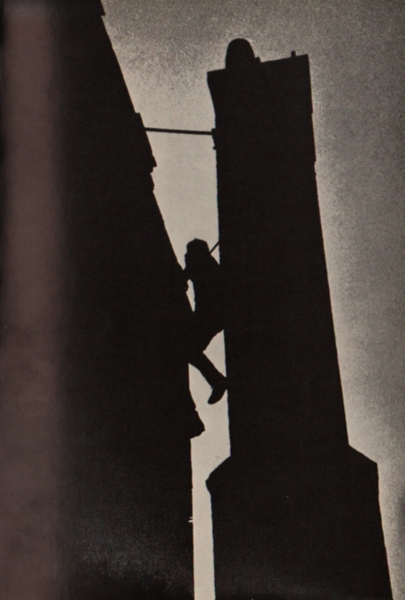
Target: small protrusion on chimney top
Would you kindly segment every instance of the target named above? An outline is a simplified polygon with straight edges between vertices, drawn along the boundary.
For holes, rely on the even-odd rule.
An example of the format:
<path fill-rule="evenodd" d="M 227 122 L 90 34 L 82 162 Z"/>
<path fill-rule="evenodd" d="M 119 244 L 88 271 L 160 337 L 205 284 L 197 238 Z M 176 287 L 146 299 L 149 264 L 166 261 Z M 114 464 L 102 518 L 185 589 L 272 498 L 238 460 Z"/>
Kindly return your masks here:
<path fill-rule="evenodd" d="M 294 58 L 296 58 L 296 52 L 294 51 L 291 52 L 291 56 L 292 60 Z"/>
<path fill-rule="evenodd" d="M 225 63 L 227 69 L 239 68 L 244 65 L 249 65 L 255 62 L 255 56 L 252 48 L 249 42 L 245 39 L 238 38 L 231 41 L 229 45 L 227 50 Z"/>

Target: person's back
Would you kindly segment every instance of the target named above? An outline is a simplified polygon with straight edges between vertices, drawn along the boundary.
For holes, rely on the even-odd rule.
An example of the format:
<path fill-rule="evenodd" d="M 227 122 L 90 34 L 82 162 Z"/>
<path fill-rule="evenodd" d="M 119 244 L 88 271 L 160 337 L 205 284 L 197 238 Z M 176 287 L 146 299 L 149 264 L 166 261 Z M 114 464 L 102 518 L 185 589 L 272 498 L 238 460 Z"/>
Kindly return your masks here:
<path fill-rule="evenodd" d="M 223 330 L 223 314 L 224 310 L 223 287 L 223 282 L 221 268 L 217 261 L 210 254 L 207 243 L 202 240 L 195 239 L 187 245 L 187 253 L 185 256 L 186 267 L 184 272 L 187 279 L 192 281 L 194 290 L 195 312 L 199 319 L 205 320 L 210 323 L 215 323 L 221 328 L 217 331 Z"/>

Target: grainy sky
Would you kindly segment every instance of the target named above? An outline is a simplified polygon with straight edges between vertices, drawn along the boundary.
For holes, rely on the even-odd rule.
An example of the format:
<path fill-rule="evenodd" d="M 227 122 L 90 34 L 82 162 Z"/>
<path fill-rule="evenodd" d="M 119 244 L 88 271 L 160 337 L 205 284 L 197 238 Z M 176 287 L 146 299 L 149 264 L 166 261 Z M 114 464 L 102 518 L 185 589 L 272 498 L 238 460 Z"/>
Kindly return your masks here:
<path fill-rule="evenodd" d="M 404 600 L 405 551 L 403 514 L 405 489 L 404 322 L 404 161 L 405 1 L 395 0 L 104 0 L 105 21 L 136 108 L 147 126 L 210 130 L 214 125 L 214 116 L 206 81 L 206 71 L 222 68 L 227 45 L 234 37 L 246 37 L 262 61 L 290 56 L 292 50 L 310 57 L 313 94 L 319 196 L 340 365 L 350 440 L 352 445 L 380 464 L 382 514 L 396 599 Z M 158 165 L 154 175 L 157 197 L 177 256 L 181 262 L 186 242 L 199 236 L 213 244 L 217 240 L 215 158 L 211 139 L 149 134 Z"/>

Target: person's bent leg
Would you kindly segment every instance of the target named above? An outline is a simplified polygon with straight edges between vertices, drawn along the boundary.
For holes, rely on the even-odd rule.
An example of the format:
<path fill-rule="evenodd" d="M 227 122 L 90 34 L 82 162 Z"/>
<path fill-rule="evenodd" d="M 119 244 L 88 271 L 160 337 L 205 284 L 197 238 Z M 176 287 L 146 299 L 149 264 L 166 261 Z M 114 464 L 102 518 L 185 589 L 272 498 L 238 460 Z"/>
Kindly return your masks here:
<path fill-rule="evenodd" d="M 213 404 L 219 401 L 223 396 L 227 388 L 227 382 L 226 377 L 219 372 L 213 364 L 203 352 L 195 353 L 190 359 L 190 364 L 197 368 L 213 389 L 210 397 L 208 401 L 209 404 Z"/>

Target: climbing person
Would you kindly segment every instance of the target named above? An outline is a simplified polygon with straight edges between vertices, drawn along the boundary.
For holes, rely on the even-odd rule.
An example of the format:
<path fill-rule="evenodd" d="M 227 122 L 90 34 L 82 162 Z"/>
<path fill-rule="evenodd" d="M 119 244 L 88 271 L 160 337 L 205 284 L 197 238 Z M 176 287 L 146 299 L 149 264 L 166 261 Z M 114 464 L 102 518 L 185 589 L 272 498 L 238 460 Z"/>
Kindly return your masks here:
<path fill-rule="evenodd" d="M 227 388 L 227 381 L 225 376 L 221 374 L 204 353 L 209 344 L 215 335 L 224 329 L 224 290 L 221 267 L 211 254 L 206 241 L 195 239 L 187 243 L 187 251 L 185 255 L 185 265 L 184 274 L 186 281 L 193 281 L 195 308 L 193 315 L 189 348 L 189 363 L 197 368 L 213 389 L 208 404 L 214 404 L 222 398 Z"/>

